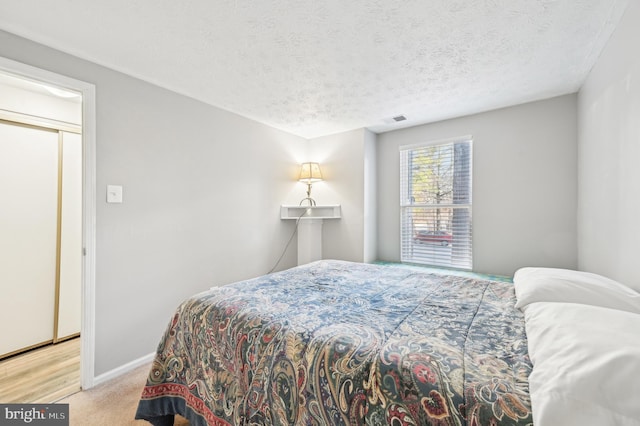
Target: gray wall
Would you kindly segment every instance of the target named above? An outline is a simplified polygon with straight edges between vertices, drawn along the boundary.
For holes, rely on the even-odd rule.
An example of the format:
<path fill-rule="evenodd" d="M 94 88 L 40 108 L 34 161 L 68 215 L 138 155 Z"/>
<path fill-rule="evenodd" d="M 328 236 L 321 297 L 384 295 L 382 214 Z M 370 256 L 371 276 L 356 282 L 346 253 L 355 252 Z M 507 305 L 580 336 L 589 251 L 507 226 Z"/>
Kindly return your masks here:
<path fill-rule="evenodd" d="M 278 258 L 294 226 L 279 219 L 279 204 L 297 204 L 304 195 L 304 187 L 295 181 L 300 161 L 320 161 L 326 181 L 314 185 L 313 194 L 319 204 L 342 204 L 343 219 L 324 223 L 324 257 L 361 261 L 399 260 L 399 217 L 398 146 L 470 134 L 474 140 L 474 270 L 509 275 L 521 266 L 538 265 L 585 269 L 631 283 L 640 283 L 633 250 L 640 237 L 639 212 L 640 169 L 635 164 L 640 156 L 640 64 L 631 41 L 639 39 L 640 4 L 631 5 L 578 97 L 572 95 L 377 135 L 362 129 L 307 141 L 1 31 L 0 55 L 97 85 L 97 192 L 96 375 L 104 373 L 152 351 L 178 301 L 206 288 L 266 273 Z M 125 203 L 110 206 L 103 201 L 106 184 L 123 184 Z M 296 265 L 295 238 L 278 269 Z"/>
<path fill-rule="evenodd" d="M 105 68 L 4 32 L 0 32 L 0 56 L 91 83 L 96 85 L 97 111 L 97 228 L 95 374 L 99 375 L 154 351 L 172 313 L 181 299 L 210 287 L 266 273 L 278 258 L 293 228 L 279 219 L 279 206 L 297 187 L 290 175 L 308 145 L 304 140 Z M 105 204 L 106 184 L 124 185 L 124 204 Z M 296 265 L 295 242 L 281 263 L 280 268 Z"/>
<path fill-rule="evenodd" d="M 510 275 L 521 266 L 550 266 L 572 268 L 577 266 L 576 228 L 577 180 L 577 140 L 576 95 L 574 94 L 475 115 L 385 133 L 378 136 L 378 256 L 381 260 L 398 261 L 400 256 L 399 217 L 399 146 L 469 135 L 473 136 L 473 224 L 474 270 L 489 273 Z"/>
<path fill-rule="evenodd" d="M 638 246 L 640 239 L 640 59 L 637 45 L 640 38 L 640 2 L 629 2 L 626 12 L 579 93 L 579 201 L 578 230 L 579 264 L 580 269 L 605 275 L 640 289 L 640 269 L 638 265 Z"/>

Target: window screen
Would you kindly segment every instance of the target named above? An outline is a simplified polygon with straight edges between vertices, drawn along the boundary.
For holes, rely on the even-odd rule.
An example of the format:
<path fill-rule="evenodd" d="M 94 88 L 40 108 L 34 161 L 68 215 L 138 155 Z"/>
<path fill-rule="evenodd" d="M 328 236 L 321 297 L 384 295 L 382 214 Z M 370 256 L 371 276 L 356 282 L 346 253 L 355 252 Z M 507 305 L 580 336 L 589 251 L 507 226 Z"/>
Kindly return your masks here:
<path fill-rule="evenodd" d="M 472 270 L 472 142 L 470 137 L 449 140 L 443 143 L 416 145 L 400 148 L 401 216 L 401 261 L 408 262 Z"/>

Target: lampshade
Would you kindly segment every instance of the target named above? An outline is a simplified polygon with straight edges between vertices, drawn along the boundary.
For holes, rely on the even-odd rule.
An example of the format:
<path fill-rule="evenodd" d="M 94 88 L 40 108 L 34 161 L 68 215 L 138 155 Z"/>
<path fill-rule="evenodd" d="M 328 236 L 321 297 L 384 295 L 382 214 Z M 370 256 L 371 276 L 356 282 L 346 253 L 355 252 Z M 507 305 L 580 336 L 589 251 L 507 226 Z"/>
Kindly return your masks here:
<path fill-rule="evenodd" d="M 323 180 L 319 164 L 315 162 L 302 163 L 299 177 L 299 181 L 304 182 L 308 184 L 315 182 L 321 181 Z"/>

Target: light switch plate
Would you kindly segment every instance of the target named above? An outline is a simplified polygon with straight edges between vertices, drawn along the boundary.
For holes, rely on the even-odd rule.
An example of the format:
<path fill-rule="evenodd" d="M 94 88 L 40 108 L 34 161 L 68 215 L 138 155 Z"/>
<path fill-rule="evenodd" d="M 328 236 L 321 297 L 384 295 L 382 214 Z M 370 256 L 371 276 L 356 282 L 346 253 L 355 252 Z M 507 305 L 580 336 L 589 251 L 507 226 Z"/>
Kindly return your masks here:
<path fill-rule="evenodd" d="M 122 203 L 123 201 L 123 187 L 119 185 L 107 185 L 107 203 Z"/>

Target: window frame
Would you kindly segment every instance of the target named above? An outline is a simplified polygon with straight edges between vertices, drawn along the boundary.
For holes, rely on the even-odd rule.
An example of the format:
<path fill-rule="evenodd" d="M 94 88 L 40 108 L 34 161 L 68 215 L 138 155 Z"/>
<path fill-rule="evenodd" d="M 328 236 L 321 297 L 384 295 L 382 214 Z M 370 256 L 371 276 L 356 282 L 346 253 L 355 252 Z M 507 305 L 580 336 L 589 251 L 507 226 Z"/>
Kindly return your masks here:
<path fill-rule="evenodd" d="M 404 263 L 420 264 L 437 267 L 462 270 L 473 270 L 473 195 L 473 138 L 470 134 L 465 136 L 455 137 L 402 146 L 399 147 L 400 207 L 400 260 Z M 452 150 L 451 159 L 451 201 L 443 203 L 416 203 L 414 197 L 410 196 L 413 184 L 410 160 L 407 156 L 412 152 L 431 147 L 445 147 L 450 145 Z M 442 244 L 449 246 L 449 254 L 443 249 L 433 248 L 429 250 L 418 250 L 417 242 L 414 234 L 416 230 L 414 220 L 417 209 L 424 217 L 424 222 L 428 221 L 428 214 L 438 209 L 450 209 L 450 242 Z M 455 155 L 456 144 L 463 144 L 467 146 L 465 154 L 461 161 L 465 162 L 462 170 L 464 182 L 462 192 L 454 193 Z M 462 221 L 456 221 L 454 212 L 456 208 L 466 212 Z M 462 201 L 456 201 L 457 194 L 462 194 Z M 432 232 L 436 233 L 441 230 L 434 227 Z M 408 222 L 411 222 L 411 228 L 407 230 Z M 462 227 L 460 232 L 455 232 L 458 227 Z M 416 256 L 416 251 L 423 253 Z"/>

